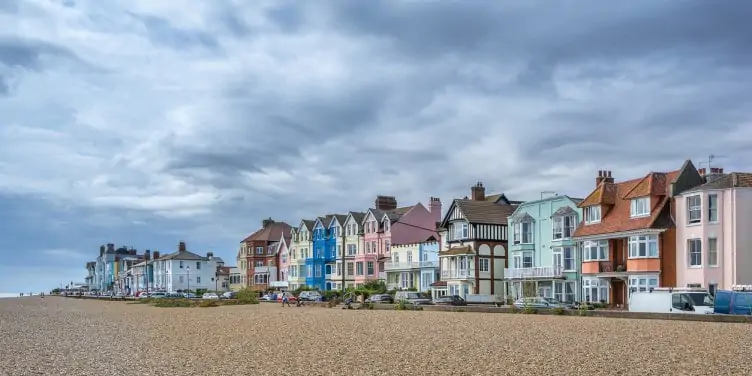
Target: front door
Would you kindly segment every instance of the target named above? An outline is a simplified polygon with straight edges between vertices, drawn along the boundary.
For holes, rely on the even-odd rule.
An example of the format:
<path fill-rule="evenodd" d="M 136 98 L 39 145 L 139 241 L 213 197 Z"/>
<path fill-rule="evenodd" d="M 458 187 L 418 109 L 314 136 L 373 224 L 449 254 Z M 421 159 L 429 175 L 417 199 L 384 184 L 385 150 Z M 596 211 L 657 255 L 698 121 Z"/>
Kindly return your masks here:
<path fill-rule="evenodd" d="M 611 287 L 612 285 L 611 292 L 612 296 L 610 301 L 614 307 L 619 307 L 626 308 L 626 302 L 625 298 L 626 286 L 625 281 L 618 279 L 613 279 L 611 282 Z"/>

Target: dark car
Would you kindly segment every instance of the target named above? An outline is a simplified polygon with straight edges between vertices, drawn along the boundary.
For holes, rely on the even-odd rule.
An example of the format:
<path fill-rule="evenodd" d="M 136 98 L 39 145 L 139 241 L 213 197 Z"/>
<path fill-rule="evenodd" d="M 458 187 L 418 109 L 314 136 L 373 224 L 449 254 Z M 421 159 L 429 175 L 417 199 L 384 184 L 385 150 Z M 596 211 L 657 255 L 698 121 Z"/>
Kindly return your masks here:
<path fill-rule="evenodd" d="M 387 294 L 375 294 L 377 295 L 373 295 L 367 299 L 367 302 L 374 303 L 394 304 L 394 299 L 391 295 Z"/>
<path fill-rule="evenodd" d="M 465 306 L 467 305 L 466 301 L 461 297 L 457 295 L 450 295 L 448 296 L 443 296 L 438 298 L 434 300 L 434 304 L 439 305 Z"/>

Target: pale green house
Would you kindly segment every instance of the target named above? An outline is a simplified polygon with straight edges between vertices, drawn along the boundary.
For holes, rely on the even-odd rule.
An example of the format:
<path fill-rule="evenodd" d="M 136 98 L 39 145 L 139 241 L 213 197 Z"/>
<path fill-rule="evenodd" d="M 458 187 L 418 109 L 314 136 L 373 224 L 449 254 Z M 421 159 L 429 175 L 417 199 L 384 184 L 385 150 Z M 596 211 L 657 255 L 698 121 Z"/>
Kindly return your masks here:
<path fill-rule="evenodd" d="M 525 296 L 539 296 L 552 298 L 565 302 L 579 301 L 581 288 L 580 283 L 580 261 L 578 257 L 577 244 L 572 238 L 576 229 L 582 218 L 582 210 L 576 206 L 583 199 L 574 199 L 562 194 L 520 204 L 508 219 L 509 230 L 513 235 L 509 237 L 508 256 L 508 267 L 505 271 L 504 275 L 510 297 L 514 299 Z"/>

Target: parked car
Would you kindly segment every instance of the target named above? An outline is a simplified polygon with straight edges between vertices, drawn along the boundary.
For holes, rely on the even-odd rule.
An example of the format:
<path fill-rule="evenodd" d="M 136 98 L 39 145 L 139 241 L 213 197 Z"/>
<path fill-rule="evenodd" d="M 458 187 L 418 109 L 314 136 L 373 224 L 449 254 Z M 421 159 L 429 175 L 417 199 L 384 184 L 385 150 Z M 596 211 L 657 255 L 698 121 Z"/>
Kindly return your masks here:
<path fill-rule="evenodd" d="M 182 296 L 187 299 L 195 299 L 199 297 L 196 294 L 192 293 L 183 293 Z"/>
<path fill-rule="evenodd" d="M 291 292 L 281 292 L 283 293 L 276 294 L 277 300 L 279 302 L 281 302 L 284 295 L 285 296 L 286 296 L 289 302 L 292 303 L 296 302 L 299 299 L 293 295 Z"/>
<path fill-rule="evenodd" d="M 298 299 L 302 301 L 319 301 L 323 300 L 323 296 L 317 291 L 304 291 L 299 294 L 299 295 Z"/>
<path fill-rule="evenodd" d="M 235 299 L 237 294 L 238 293 L 234 292 L 230 291 L 231 292 L 226 292 L 221 295 L 220 298 L 221 299 Z"/>
<path fill-rule="evenodd" d="M 204 293 L 202 297 L 202 299 L 211 300 L 218 300 L 219 298 L 219 296 L 215 293 Z"/>
<path fill-rule="evenodd" d="M 575 309 L 574 305 L 567 303 L 560 302 L 556 300 L 550 298 L 540 297 L 528 297 L 517 299 L 513 304 L 514 307 L 520 309 L 524 308 L 539 309 L 554 309 L 558 308 L 563 309 Z"/>
<path fill-rule="evenodd" d="M 279 294 L 273 293 L 271 294 L 267 294 L 262 297 L 261 300 L 268 301 L 276 301 L 278 296 L 277 295 Z"/>
<path fill-rule="evenodd" d="M 433 301 L 434 304 L 439 305 L 463 306 L 467 306 L 467 303 L 463 298 L 458 295 L 448 295 L 444 296 L 438 298 Z"/>
<path fill-rule="evenodd" d="M 147 297 L 153 299 L 158 299 L 167 297 L 167 293 L 163 292 L 151 292 L 153 293 L 148 293 Z"/>
<path fill-rule="evenodd" d="M 412 291 L 399 291 L 395 293 L 394 301 L 404 301 L 411 304 L 416 305 L 428 305 L 433 304 L 431 300 L 423 297 L 420 293 Z"/>
<path fill-rule="evenodd" d="M 375 303 L 379 303 L 390 304 L 394 303 L 394 299 L 391 295 L 387 294 L 375 294 L 366 299 L 366 302 Z"/>

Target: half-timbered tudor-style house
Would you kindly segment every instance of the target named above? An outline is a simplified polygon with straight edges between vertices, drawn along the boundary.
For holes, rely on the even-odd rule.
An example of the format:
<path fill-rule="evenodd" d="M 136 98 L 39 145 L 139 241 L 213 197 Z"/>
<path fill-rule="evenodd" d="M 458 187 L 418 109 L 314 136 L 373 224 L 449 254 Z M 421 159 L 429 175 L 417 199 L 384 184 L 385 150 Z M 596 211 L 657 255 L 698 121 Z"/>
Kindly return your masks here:
<path fill-rule="evenodd" d="M 520 202 L 510 201 L 502 194 L 486 197 L 483 183 L 479 182 L 471 188 L 471 198 L 454 199 L 439 226 L 446 239 L 442 239 L 442 248 L 439 253 L 441 273 L 441 282 L 431 285 L 436 289 L 446 289 L 446 294 L 464 297 L 471 294 L 492 295 L 506 295 L 504 280 L 504 270 L 507 266 L 508 218 Z"/>

